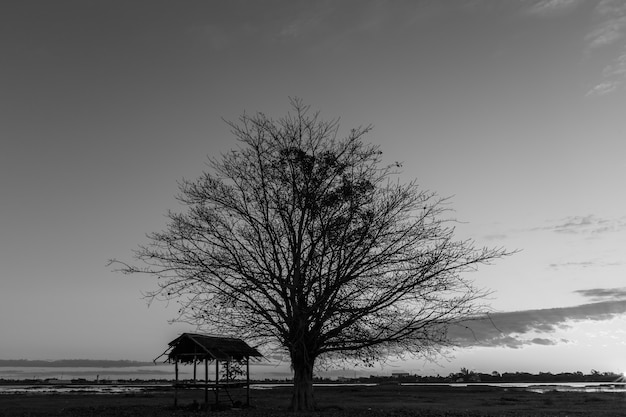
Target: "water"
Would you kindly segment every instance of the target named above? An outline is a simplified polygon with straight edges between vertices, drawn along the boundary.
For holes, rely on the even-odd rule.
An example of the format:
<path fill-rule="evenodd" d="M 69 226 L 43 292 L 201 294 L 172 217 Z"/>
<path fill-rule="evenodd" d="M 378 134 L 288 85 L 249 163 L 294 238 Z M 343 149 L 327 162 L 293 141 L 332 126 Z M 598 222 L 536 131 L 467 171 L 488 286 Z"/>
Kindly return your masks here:
<path fill-rule="evenodd" d="M 136 392 L 159 388 L 171 387 L 171 382 L 174 378 L 174 365 L 160 363 L 146 366 L 110 367 L 0 367 L 0 380 L 22 381 L 21 383 L 0 385 L 0 394 L 33 393 L 96 393 L 107 394 Z M 446 384 L 420 383 L 403 383 L 404 386 L 448 386 L 452 387 L 485 386 L 526 390 L 541 393 L 554 391 L 595 392 L 626 392 L 626 382 L 572 382 L 568 383 L 453 383 Z M 289 374 L 269 375 L 270 369 L 260 369 L 251 370 L 251 378 L 259 380 L 266 377 L 284 379 Z M 179 366 L 179 380 L 193 379 L 193 366 Z M 251 385 L 252 389 L 272 389 L 285 386 L 285 384 L 257 384 Z M 203 378 L 204 368 L 200 365 L 197 370 L 198 377 Z M 377 384 L 365 383 L 352 384 L 350 385 L 373 386 Z M 317 386 L 332 386 L 337 384 L 320 384 Z M 25 384 L 30 381 L 37 381 L 37 383 Z"/>
<path fill-rule="evenodd" d="M 165 379 L 169 380 L 174 378 L 174 366 L 170 364 L 157 364 L 148 366 L 114 367 L 108 367 L 104 368 L 100 367 L 0 367 L 0 379 L 11 380 L 40 380 L 53 379 L 67 381 L 74 379 L 83 379 L 91 381 L 140 380 L 158 380 Z M 179 372 L 181 379 L 190 378 L 193 376 L 193 367 L 180 367 Z"/>
<path fill-rule="evenodd" d="M 0 366 L 0 380 L 39 380 L 54 379 L 68 381 L 79 379 L 90 381 L 116 381 L 121 380 L 128 381 L 139 380 L 143 381 L 166 380 L 173 380 L 175 376 L 175 368 L 173 364 L 163 363 L 157 363 L 144 366 L 106 367 L 26 367 L 19 366 L 7 367 Z M 250 377 L 259 380 L 269 379 L 276 380 L 283 380 L 291 376 L 290 372 L 278 367 L 258 364 L 250 364 Z M 179 365 L 179 379 L 193 379 L 193 365 Z M 197 377 L 201 379 L 204 375 L 204 365 L 197 365 Z M 209 375 L 213 376 L 215 371 L 211 363 Z"/>
<path fill-rule="evenodd" d="M 0 394 L 66 394 L 72 393 L 85 394 L 113 394 L 136 393 L 155 390 L 171 389 L 175 374 L 175 368 L 173 364 L 159 364 L 144 366 L 106 367 L 0 367 Z M 179 380 L 189 380 L 193 378 L 193 366 L 179 366 Z M 204 366 L 197 366 L 197 378 L 204 378 Z M 257 385 L 256 389 L 267 388 L 262 385 Z"/>
<path fill-rule="evenodd" d="M 425 383 L 402 383 L 403 386 L 434 386 L 441 385 L 455 387 L 482 386 L 514 389 L 521 389 L 532 392 L 543 393 L 555 391 L 566 392 L 621 392 L 626 393 L 626 382 L 585 382 L 539 383 L 533 382 L 531 383 L 451 383 L 447 384 Z"/>
<path fill-rule="evenodd" d="M 54 384 L 37 384 L 33 385 L 0 385 L 0 395 L 33 394 L 123 394 L 138 393 L 147 391 L 169 389 L 171 385 L 144 384 L 138 385 L 112 384 L 101 384 L 97 385 L 91 384 L 87 384 L 83 385 L 79 384 L 64 385 Z"/>

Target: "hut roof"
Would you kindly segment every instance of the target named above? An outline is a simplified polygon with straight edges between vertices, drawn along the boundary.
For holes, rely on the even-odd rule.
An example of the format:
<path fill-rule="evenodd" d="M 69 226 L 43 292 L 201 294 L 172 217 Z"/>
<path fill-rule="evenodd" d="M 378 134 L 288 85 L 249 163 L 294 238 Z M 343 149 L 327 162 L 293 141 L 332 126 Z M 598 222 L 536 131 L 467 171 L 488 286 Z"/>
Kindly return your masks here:
<path fill-rule="evenodd" d="M 184 333 L 169 343 L 169 348 L 160 356 L 167 355 L 167 361 L 193 362 L 207 359 L 212 360 L 240 360 L 251 357 L 263 357 L 260 353 L 241 339 L 212 336 L 189 333 Z"/>

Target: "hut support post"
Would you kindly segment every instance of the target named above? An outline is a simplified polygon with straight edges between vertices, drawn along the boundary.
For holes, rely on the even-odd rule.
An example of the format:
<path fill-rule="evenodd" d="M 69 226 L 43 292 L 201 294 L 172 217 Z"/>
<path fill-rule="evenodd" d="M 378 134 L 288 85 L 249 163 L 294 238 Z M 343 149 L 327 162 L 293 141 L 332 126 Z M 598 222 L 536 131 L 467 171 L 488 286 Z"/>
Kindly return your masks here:
<path fill-rule="evenodd" d="M 249 367 L 249 357 L 246 357 L 246 405 L 249 406 L 250 404 L 250 386 Z"/>
<path fill-rule="evenodd" d="M 208 378 L 208 358 L 209 357 L 205 358 L 205 388 L 204 399 L 205 405 L 209 406 L 208 405 L 208 387 L 209 383 Z"/>
<path fill-rule="evenodd" d="M 178 360 L 179 359 L 175 358 L 175 375 L 174 394 L 174 406 L 176 407 L 178 404 L 178 379 L 179 375 L 178 364 Z"/>
<path fill-rule="evenodd" d="M 194 365 L 193 382 L 196 383 L 197 381 L 197 376 L 196 372 L 197 362 L 197 348 L 195 344 L 194 346 Z"/>
<path fill-rule="evenodd" d="M 217 358 L 215 361 L 215 401 L 216 407 L 219 403 L 219 361 Z"/>

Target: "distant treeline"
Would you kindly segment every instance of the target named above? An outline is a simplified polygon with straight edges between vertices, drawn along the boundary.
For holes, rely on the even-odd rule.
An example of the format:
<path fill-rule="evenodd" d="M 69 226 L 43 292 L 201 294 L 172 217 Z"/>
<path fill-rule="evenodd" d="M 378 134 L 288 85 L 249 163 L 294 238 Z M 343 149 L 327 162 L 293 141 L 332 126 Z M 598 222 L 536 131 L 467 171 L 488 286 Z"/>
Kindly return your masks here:
<path fill-rule="evenodd" d="M 588 374 L 579 371 L 575 372 L 565 372 L 559 373 L 541 372 L 537 374 L 533 374 L 525 372 L 508 372 L 500 373 L 496 371 L 489 373 L 480 373 L 464 369 L 459 373 L 452 373 L 447 376 L 428 376 L 412 375 L 408 374 L 394 377 L 383 377 L 371 376 L 368 378 L 358 378 L 364 382 L 378 382 L 383 383 L 387 381 L 428 383 L 446 383 L 457 382 L 470 383 L 474 382 L 493 383 L 532 383 L 587 382 L 614 382 L 617 380 L 621 380 L 625 377 L 621 373 L 609 372 L 600 372 L 593 370 Z"/>
<path fill-rule="evenodd" d="M 125 360 L 100 360 L 78 359 L 74 359 L 54 360 L 50 361 L 44 360 L 28 360 L 24 359 L 14 360 L 4 360 L 0 359 L 0 367 L 83 367 L 104 368 L 125 367 L 148 366 L 154 365 L 152 362 L 145 362 Z"/>

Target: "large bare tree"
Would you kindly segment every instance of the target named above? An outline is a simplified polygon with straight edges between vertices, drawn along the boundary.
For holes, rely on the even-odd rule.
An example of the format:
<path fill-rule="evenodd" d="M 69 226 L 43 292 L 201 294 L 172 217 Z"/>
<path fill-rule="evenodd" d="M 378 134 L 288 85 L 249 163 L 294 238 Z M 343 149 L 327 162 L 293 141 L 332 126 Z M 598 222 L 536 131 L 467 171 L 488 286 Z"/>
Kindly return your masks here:
<path fill-rule="evenodd" d="M 371 362 L 397 354 L 429 355 L 448 345 L 447 328 L 479 313 L 484 293 L 462 274 L 507 254 L 503 249 L 476 248 L 474 242 L 453 240 L 454 222 L 446 218 L 446 200 L 431 192 L 420 190 L 416 183 L 402 184 L 397 178 L 397 166 L 382 165 L 380 148 L 362 142 L 370 127 L 354 129 L 344 138 L 338 138 L 338 120 L 323 121 L 297 98 L 287 116 L 276 121 L 262 114 L 242 116 L 237 123 L 228 122 L 241 146 L 217 159 L 209 159 L 210 170 L 194 181 L 182 180 L 178 198 L 185 207 L 184 213 L 170 212 L 167 230 L 149 235 L 150 243 L 137 249 L 137 257 L 144 265 L 123 267 L 127 273 L 145 272 L 158 277 L 158 289 L 150 295 L 178 299 L 181 304 L 181 318 L 211 331 L 231 334 L 281 347 L 289 355 L 294 374 L 292 409 L 301 411 L 315 408 L 312 384 L 315 361 L 342 360 Z"/>

